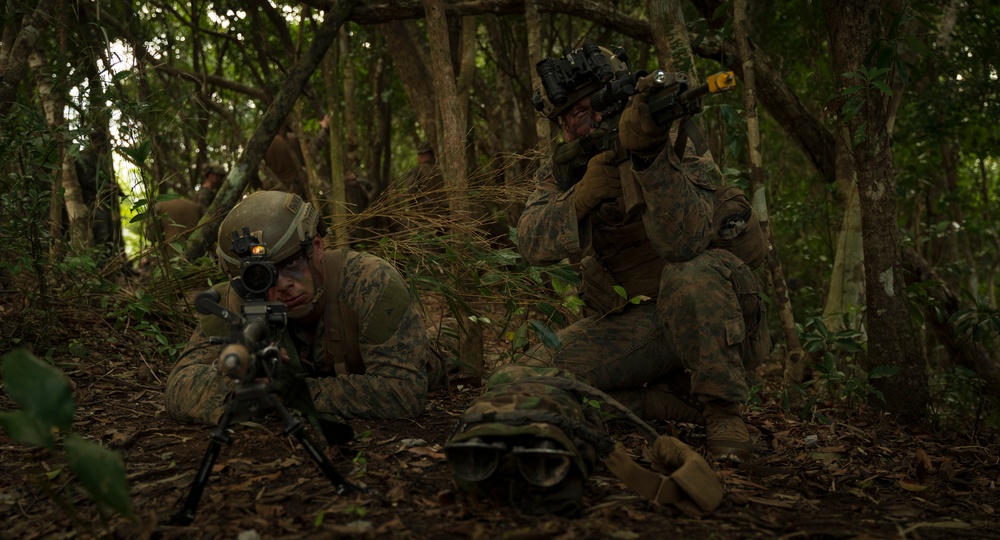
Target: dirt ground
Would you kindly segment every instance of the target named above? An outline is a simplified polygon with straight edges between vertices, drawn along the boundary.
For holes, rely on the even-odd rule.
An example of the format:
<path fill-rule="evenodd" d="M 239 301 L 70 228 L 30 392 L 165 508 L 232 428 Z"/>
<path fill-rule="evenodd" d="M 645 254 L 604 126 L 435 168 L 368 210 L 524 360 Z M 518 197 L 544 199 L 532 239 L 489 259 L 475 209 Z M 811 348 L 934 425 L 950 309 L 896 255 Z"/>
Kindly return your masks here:
<path fill-rule="evenodd" d="M 0 537 L 20 539 L 94 537 L 127 538 L 299 538 L 359 537 L 458 538 L 859 538 L 1000 538 L 1000 443 L 960 433 L 935 431 L 923 426 L 901 426 L 840 408 L 823 409 L 831 424 L 805 423 L 786 412 L 765 388 L 762 403 L 748 412 L 758 449 L 753 462 L 735 466 L 717 465 L 715 470 L 727 489 L 723 504 L 709 517 L 694 517 L 673 506 L 659 506 L 639 498 L 602 467 L 592 474 L 585 487 L 585 511 L 575 518 L 526 515 L 505 506 L 471 498 L 456 488 L 442 450 L 461 412 L 480 390 L 455 384 L 432 395 L 424 414 L 417 419 L 352 423 L 358 438 L 350 445 L 326 452 L 339 474 L 370 491 L 341 496 L 294 439 L 282 435 L 279 421 L 234 426 L 231 444 L 222 448 L 192 526 L 167 526 L 164 521 L 181 508 L 209 443 L 210 427 L 178 424 L 165 415 L 162 390 L 170 367 L 157 361 L 151 345 L 125 345 L 146 339 L 136 331 L 118 330 L 92 313 L 64 311 L 55 340 L 58 345 L 76 337 L 84 347 L 74 355 L 62 346 L 53 358 L 74 383 L 77 409 L 74 431 L 119 453 L 125 461 L 136 521 L 102 517 L 92 500 L 62 474 L 51 480 L 44 474 L 64 466 L 62 455 L 17 444 L 0 434 Z M 31 320 L 18 310 L 16 294 L 3 297 L 0 324 L 4 341 L 30 333 Z M 703 451 L 704 433 L 699 426 L 662 422 L 653 426 Z M 615 427 L 610 433 L 641 462 L 646 444 L 637 432 Z M 7 393 L 0 393 L 0 410 L 15 408 Z M 772 368 L 765 378 L 777 380 L 778 369 Z"/>

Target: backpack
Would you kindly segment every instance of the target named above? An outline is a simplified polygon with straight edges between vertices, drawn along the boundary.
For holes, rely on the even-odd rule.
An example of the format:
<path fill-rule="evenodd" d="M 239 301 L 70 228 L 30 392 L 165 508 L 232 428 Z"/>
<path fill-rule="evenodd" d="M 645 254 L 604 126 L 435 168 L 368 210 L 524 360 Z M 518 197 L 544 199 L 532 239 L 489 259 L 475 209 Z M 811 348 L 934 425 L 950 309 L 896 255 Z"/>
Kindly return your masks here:
<path fill-rule="evenodd" d="M 573 516 L 583 510 L 583 493 L 586 480 L 599 464 L 603 464 L 628 486 L 646 498 L 663 504 L 672 503 L 700 514 L 709 513 L 720 503 L 724 491 L 705 459 L 676 438 L 661 436 L 613 398 L 558 368 L 510 364 L 500 368 L 489 378 L 485 390 L 463 413 L 444 450 L 456 484 L 461 490 L 482 498 L 517 508 L 527 514 Z M 625 453 L 604 430 L 603 418 L 608 412 L 603 406 L 637 425 L 652 447 L 655 472 L 640 466 Z"/>

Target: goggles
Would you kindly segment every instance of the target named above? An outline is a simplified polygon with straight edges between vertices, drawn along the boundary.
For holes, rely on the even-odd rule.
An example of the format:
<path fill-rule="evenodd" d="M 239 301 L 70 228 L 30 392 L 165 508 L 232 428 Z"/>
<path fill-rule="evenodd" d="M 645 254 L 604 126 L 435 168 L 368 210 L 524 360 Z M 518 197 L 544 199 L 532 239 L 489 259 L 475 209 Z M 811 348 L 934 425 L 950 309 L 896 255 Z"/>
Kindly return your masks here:
<path fill-rule="evenodd" d="M 475 483 L 485 480 L 496 474 L 502 462 L 509 459 L 514 461 L 521 477 L 531 485 L 544 488 L 555 486 L 564 480 L 572 467 L 574 455 L 550 439 L 536 438 L 533 443 L 515 445 L 510 447 L 502 441 L 487 441 L 479 437 L 474 437 L 466 441 L 448 443 L 444 448 L 448 463 L 456 477 L 462 480 Z"/>

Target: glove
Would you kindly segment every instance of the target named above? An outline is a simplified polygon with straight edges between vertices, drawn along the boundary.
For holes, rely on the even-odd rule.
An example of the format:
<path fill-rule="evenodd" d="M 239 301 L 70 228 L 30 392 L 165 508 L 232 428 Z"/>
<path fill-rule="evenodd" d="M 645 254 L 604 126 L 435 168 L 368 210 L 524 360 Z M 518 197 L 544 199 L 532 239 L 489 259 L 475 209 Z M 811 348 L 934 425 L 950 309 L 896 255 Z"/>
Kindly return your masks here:
<path fill-rule="evenodd" d="M 578 213 L 585 214 L 589 212 L 599 204 L 602 200 L 619 197 L 622 192 L 618 166 L 610 164 L 615 158 L 615 151 L 606 151 L 596 155 L 589 160 L 585 174 L 575 188 L 574 205 Z"/>
<path fill-rule="evenodd" d="M 656 124 L 651 115 L 644 94 L 635 94 L 622 113 L 619 123 L 619 137 L 622 148 L 639 156 L 645 158 L 655 157 L 660 151 L 668 139 L 668 131 Z"/>

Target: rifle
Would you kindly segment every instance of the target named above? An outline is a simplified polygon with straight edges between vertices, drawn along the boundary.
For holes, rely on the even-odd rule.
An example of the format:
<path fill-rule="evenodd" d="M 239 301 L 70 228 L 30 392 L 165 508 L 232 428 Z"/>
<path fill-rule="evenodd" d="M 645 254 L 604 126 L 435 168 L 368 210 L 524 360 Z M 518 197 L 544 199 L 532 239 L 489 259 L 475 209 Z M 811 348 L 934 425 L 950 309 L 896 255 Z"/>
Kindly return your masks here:
<path fill-rule="evenodd" d="M 223 345 L 216 366 L 220 374 L 235 380 L 237 384 L 227 403 L 218 427 L 212 432 L 209 445 L 183 507 L 168 522 L 172 525 L 189 525 L 193 522 L 200 499 L 222 447 L 233 441 L 227 431 L 234 418 L 262 415 L 275 410 L 285 423 L 283 435 L 294 435 L 327 478 L 334 484 L 338 495 L 360 490 L 341 476 L 304 430 L 304 423 L 286 408 L 274 387 L 274 381 L 279 381 L 288 375 L 277 343 L 277 336 L 287 323 L 287 308 L 283 303 L 267 300 L 267 292 L 277 282 L 277 271 L 274 263 L 267 259 L 267 248 L 244 227 L 242 236 L 233 230 L 233 251 L 241 258 L 240 277 L 231 281 L 232 285 L 245 301 L 238 315 L 219 304 L 222 295 L 216 290 L 205 291 L 196 296 L 195 307 L 201 314 L 215 314 L 229 323 L 231 334 L 227 337 L 211 337 L 210 344 Z M 343 423 L 320 420 L 319 424 L 324 436 L 330 444 L 340 444 L 353 438 L 353 428 Z"/>
<path fill-rule="evenodd" d="M 682 72 L 669 73 L 659 69 L 650 74 L 644 71 L 619 73 L 591 96 L 591 108 L 601 113 L 602 120 L 595 130 L 583 137 L 562 145 L 557 149 L 554 158 L 557 163 L 572 163 L 582 159 L 584 168 L 588 159 L 604 151 L 613 150 L 616 154 L 615 164 L 625 161 L 629 157 L 621 150 L 618 136 L 620 117 L 632 95 L 644 93 L 652 117 L 658 126 L 666 129 L 672 122 L 689 118 L 701 112 L 702 108 L 701 97 L 730 90 L 736 86 L 733 72 L 720 72 L 709 77 L 707 82 L 694 88 L 689 87 L 687 74 Z"/>
<path fill-rule="evenodd" d="M 652 73 L 641 71 L 621 73 L 589 97 L 591 108 L 601 113 L 601 121 L 595 130 L 583 137 L 560 145 L 553 157 L 556 163 L 570 164 L 574 163 L 585 168 L 587 160 L 602 152 L 613 150 L 615 154 L 614 165 L 621 163 L 630 158 L 621 148 L 618 138 L 618 124 L 630 97 L 638 93 L 645 94 L 650 114 L 657 126 L 667 130 L 672 122 L 686 120 L 702 111 L 701 97 L 727 91 L 736 87 L 736 78 L 731 71 L 720 72 L 710 76 L 705 84 L 690 89 L 687 73 L 668 73 L 662 70 L 657 70 Z M 642 193 L 634 182 L 622 182 L 623 209 L 627 214 L 637 211 L 644 203 Z M 572 176 L 582 177 L 582 173 Z"/>

